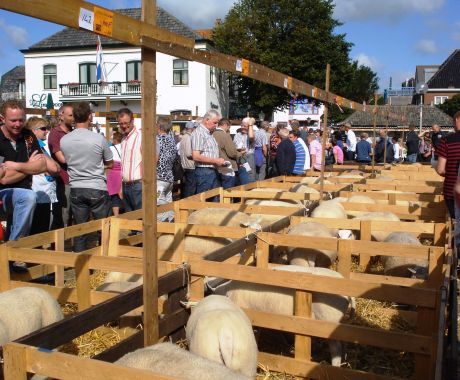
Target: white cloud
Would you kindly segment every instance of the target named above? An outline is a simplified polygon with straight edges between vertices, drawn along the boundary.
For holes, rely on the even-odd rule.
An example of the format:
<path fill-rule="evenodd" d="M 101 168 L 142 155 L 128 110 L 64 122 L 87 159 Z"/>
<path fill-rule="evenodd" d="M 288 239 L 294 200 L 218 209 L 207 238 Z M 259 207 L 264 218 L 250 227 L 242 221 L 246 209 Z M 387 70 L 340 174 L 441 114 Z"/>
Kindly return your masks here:
<path fill-rule="evenodd" d="M 359 20 L 382 18 L 392 21 L 394 20 L 415 12 L 425 13 L 429 13 L 440 8 L 444 5 L 445 0 L 390 0 L 380 1 L 358 0 L 335 0 L 335 5 L 336 5 L 334 13 L 335 17 L 342 21 Z"/>
<path fill-rule="evenodd" d="M 22 48 L 27 46 L 28 42 L 28 35 L 26 29 L 18 26 L 12 25 L 7 24 L 4 19 L 0 19 L 0 29 L 6 34 L 12 45 L 18 48 Z"/>
<path fill-rule="evenodd" d="M 438 48 L 433 40 L 425 39 L 421 40 L 415 44 L 415 49 L 419 52 L 429 54 L 435 54 L 438 52 Z"/>
<path fill-rule="evenodd" d="M 368 54 L 362 53 L 357 54 L 354 58 L 358 63 L 360 65 L 366 66 L 370 68 L 374 71 L 382 70 L 383 66 L 376 58 L 366 55 Z"/>
<path fill-rule="evenodd" d="M 219 18 L 224 19 L 229 10 L 235 1 L 236 0 L 206 0 L 194 1 L 172 0 L 158 0 L 157 4 L 176 17 L 187 25 L 194 28 L 209 28 L 213 27 L 216 19 Z"/>

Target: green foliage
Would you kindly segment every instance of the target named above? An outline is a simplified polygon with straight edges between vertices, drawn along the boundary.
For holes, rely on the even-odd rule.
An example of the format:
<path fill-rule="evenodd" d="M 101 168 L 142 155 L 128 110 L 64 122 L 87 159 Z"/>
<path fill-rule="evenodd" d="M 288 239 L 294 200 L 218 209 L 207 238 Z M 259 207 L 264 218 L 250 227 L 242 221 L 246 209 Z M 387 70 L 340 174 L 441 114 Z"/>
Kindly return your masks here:
<path fill-rule="evenodd" d="M 443 104 L 437 105 L 441 110 L 450 116 L 453 117 L 456 112 L 460 110 L 460 94 L 456 94 L 452 98 L 445 100 Z"/>
<path fill-rule="evenodd" d="M 213 30 L 213 40 L 220 51 L 258 63 L 321 88 L 325 88 L 325 78 L 326 64 L 330 62 L 331 70 L 330 90 L 340 95 L 360 102 L 371 99 L 377 88 L 377 76 L 371 69 L 351 61 L 349 55 L 352 44 L 345 40 L 345 34 L 334 34 L 335 28 L 341 25 L 332 15 L 334 6 L 332 0 L 238 0 L 229 12 L 224 21 Z M 257 115 L 261 110 L 269 116 L 274 109 L 282 109 L 289 104 L 290 97 L 287 91 L 270 85 L 247 78 L 238 76 L 233 79 L 238 87 L 238 101 L 241 107 Z"/>

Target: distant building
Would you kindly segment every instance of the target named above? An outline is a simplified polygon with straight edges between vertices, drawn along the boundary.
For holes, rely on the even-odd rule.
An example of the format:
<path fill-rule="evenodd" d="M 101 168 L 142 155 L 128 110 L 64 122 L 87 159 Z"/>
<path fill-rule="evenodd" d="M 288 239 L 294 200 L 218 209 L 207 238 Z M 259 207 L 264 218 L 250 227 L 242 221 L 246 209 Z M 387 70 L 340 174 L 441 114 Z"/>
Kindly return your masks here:
<path fill-rule="evenodd" d="M 68 28 L 62 30 L 22 51 L 25 59 L 26 97 L 26 106 L 33 108 L 45 108 L 48 94 L 52 95 L 55 109 L 64 103 L 86 100 L 91 102 L 94 111 L 105 111 L 106 97 L 110 97 L 110 107 L 112 111 L 128 106 L 136 113 L 141 112 L 141 49 L 100 35 L 107 76 L 106 82 L 97 83 L 96 74 L 96 49 L 97 35 L 86 31 Z M 160 53 L 157 53 L 157 114 L 169 115 L 182 117 L 187 116 L 203 115 L 208 109 L 216 109 L 225 117 L 228 113 L 228 84 L 225 72 L 213 67 Z M 158 7 L 157 16 L 157 26 L 194 40 L 196 49 L 213 49 L 209 41 L 164 10 Z M 141 13 L 140 8 L 129 8 L 116 11 L 132 18 L 140 19 Z"/>
<path fill-rule="evenodd" d="M 25 86 L 25 66 L 21 65 L 22 66 L 17 66 L 2 75 L 0 83 L 0 87 L 1 101 L 12 99 L 25 100 L 26 95 Z"/>

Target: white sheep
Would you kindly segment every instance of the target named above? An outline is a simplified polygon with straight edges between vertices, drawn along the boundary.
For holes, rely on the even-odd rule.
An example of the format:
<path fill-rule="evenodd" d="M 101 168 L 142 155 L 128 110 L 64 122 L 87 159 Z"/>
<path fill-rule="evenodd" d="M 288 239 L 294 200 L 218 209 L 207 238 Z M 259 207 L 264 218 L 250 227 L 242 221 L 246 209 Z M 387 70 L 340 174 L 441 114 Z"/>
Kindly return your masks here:
<path fill-rule="evenodd" d="M 285 315 L 293 315 L 294 311 L 294 306 L 295 290 L 291 289 L 268 285 L 231 281 L 217 290 L 218 294 L 225 294 L 240 307 L 271 313 Z M 333 322 L 341 322 L 349 306 L 349 298 L 341 295 L 312 292 L 312 318 L 322 320 Z M 274 267 L 274 269 L 284 271 L 308 273 L 315 275 L 339 278 L 344 277 L 339 273 L 326 268 L 316 267 L 307 267 L 292 265 Z M 329 344 L 333 366 L 340 366 L 342 349 L 341 343 L 337 341 L 329 340 Z M 354 307 L 354 303 L 352 299 L 352 307 Z"/>
<path fill-rule="evenodd" d="M 320 194 L 320 192 L 316 189 L 304 184 L 297 184 L 292 187 L 291 187 L 290 191 L 292 192 L 304 194 Z M 310 207 L 313 205 L 318 203 L 318 199 L 316 200 L 311 200 L 299 201 L 299 203 L 304 205 L 306 207 Z"/>
<path fill-rule="evenodd" d="M 307 184 L 313 184 L 317 183 L 318 177 L 303 177 L 305 178 L 301 178 L 300 183 Z"/>
<path fill-rule="evenodd" d="M 312 217 L 321 218 L 345 219 L 347 219 L 347 215 L 343 206 L 339 203 L 335 201 L 329 200 L 331 201 L 326 201 L 322 202 L 319 206 L 314 209 L 311 215 Z"/>
<path fill-rule="evenodd" d="M 424 259 L 392 256 L 381 256 L 381 260 L 384 266 L 384 270 L 385 274 L 393 276 L 425 278 L 427 273 L 428 261 Z M 422 245 L 418 239 L 412 234 L 407 232 L 391 232 L 384 241 L 385 242 L 397 244 L 421 246 Z M 401 247 L 402 251 L 403 247 Z"/>
<path fill-rule="evenodd" d="M 192 236 L 186 236 L 184 240 L 184 250 L 187 252 L 193 252 L 202 255 L 210 253 L 231 243 L 232 239 L 214 237 Z M 163 234 L 158 239 L 158 243 L 159 260 L 172 260 L 174 235 L 170 234 Z"/>
<path fill-rule="evenodd" d="M 218 295 L 211 295 L 203 299 L 193 309 L 186 327 L 186 334 L 190 352 L 200 356 L 222 364 L 231 369 L 250 377 L 255 377 L 257 368 L 257 357 L 258 351 L 251 323 L 243 311 L 228 298 Z"/>
<path fill-rule="evenodd" d="M 63 315 L 59 303 L 46 291 L 40 288 L 28 287 L 20 287 L 0 293 L 0 346 L 17 339 L 30 333 L 63 319 Z"/>
<path fill-rule="evenodd" d="M 301 208 L 305 207 L 301 203 L 296 201 L 292 202 L 283 200 L 276 200 L 254 199 L 247 199 L 245 202 L 246 205 L 253 205 L 273 207 L 280 207 Z M 261 226 L 263 227 L 276 222 L 284 217 L 284 215 L 270 214 L 259 214 L 255 213 L 250 215 L 254 218 L 259 221 Z"/>
<path fill-rule="evenodd" d="M 349 198 L 348 198 L 347 202 L 351 203 L 370 204 L 376 204 L 376 201 L 368 196 L 359 194 L 360 195 L 353 195 Z M 355 217 L 367 213 L 366 211 L 346 210 L 346 212 L 348 216 Z"/>
<path fill-rule="evenodd" d="M 398 206 L 406 206 L 410 207 L 415 206 L 420 207 L 420 203 L 406 200 L 399 200 L 397 199 L 395 203 Z M 393 190 L 389 189 L 391 190 L 384 190 L 376 191 L 380 193 L 393 194 L 410 194 L 414 196 L 415 199 L 416 193 L 414 192 L 406 192 L 395 190 Z M 385 199 L 386 200 L 378 200 L 377 203 L 382 204 L 389 204 L 389 201 Z"/>
<path fill-rule="evenodd" d="M 312 267 L 316 266 L 323 267 L 329 267 L 337 258 L 337 250 L 331 250 L 307 248 L 288 248 L 288 260 L 291 265 L 299 265 Z M 327 237 L 331 238 L 334 237 L 333 233 L 325 226 L 319 223 L 313 222 L 304 222 L 295 225 L 289 228 L 287 233 L 290 235 L 297 235 L 309 237 Z"/>
<path fill-rule="evenodd" d="M 208 225 L 221 226 L 232 226 L 237 227 L 249 220 L 249 216 L 245 213 L 237 211 L 224 208 L 205 208 L 193 212 L 188 216 L 187 221 L 188 224 Z"/>
<path fill-rule="evenodd" d="M 370 213 L 363 214 L 356 217 L 355 219 L 360 220 L 365 220 L 386 221 L 400 221 L 399 217 L 393 213 L 389 212 L 368 212 Z M 374 239 L 381 242 L 386 239 L 390 232 L 384 231 L 380 231 L 372 230 L 371 234 Z"/>
<path fill-rule="evenodd" d="M 128 367 L 153 371 L 160 374 L 188 380 L 214 380 L 218 379 L 227 380 L 248 380 L 249 378 L 231 370 L 223 365 L 199 356 L 180 348 L 176 345 L 169 343 L 162 343 L 139 349 L 125 355 L 115 362 L 116 364 Z"/>

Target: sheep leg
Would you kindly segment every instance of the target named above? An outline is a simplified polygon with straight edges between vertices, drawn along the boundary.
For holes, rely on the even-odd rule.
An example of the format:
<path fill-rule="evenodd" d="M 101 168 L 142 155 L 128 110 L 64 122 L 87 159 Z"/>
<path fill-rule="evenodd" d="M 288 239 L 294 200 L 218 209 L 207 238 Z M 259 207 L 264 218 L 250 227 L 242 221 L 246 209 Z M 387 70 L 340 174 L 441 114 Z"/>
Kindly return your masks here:
<path fill-rule="evenodd" d="M 334 340 L 329 340 L 328 342 L 331 355 L 331 362 L 333 366 L 335 366 L 340 367 L 342 358 L 342 344 L 340 341 Z"/>

